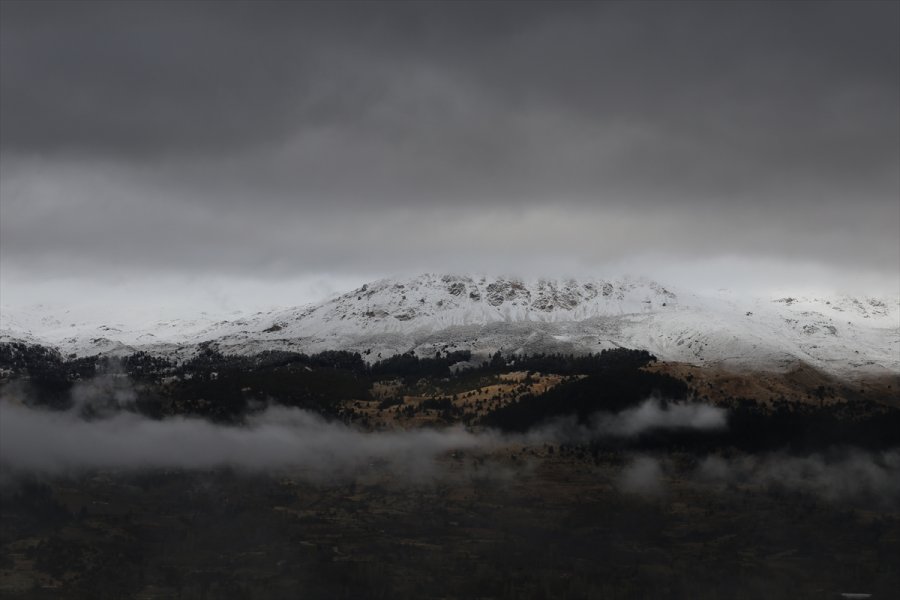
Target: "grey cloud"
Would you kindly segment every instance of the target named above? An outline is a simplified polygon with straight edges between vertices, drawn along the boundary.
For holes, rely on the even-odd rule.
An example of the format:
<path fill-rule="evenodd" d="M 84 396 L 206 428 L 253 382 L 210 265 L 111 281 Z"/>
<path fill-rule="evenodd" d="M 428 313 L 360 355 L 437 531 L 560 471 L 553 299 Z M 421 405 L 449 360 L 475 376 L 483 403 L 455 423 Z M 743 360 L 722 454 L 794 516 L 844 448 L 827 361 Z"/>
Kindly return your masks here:
<path fill-rule="evenodd" d="M 72 412 L 52 413 L 3 402 L 0 426 L 0 456 L 7 467 L 20 471 L 56 472 L 89 468 L 209 468 L 226 465 L 253 470 L 271 470 L 290 466 L 308 470 L 311 477 L 320 477 L 382 461 L 389 461 L 399 473 L 424 473 L 433 468 L 433 460 L 442 452 L 483 446 L 486 440 L 458 428 L 440 431 L 426 430 L 365 434 L 339 424 L 329 423 L 314 414 L 295 409 L 272 407 L 250 419 L 246 427 L 221 426 L 199 419 L 183 418 L 153 421 L 132 413 L 122 412 L 105 419 L 85 421 Z"/>
<path fill-rule="evenodd" d="M 832 503 L 861 502 L 895 508 L 900 500 L 900 450 L 895 449 L 879 452 L 870 452 L 855 448 L 841 448 L 825 453 L 817 453 L 801 456 L 780 452 L 770 452 L 757 455 L 745 454 L 728 457 L 710 455 L 703 458 L 696 468 L 680 471 L 668 460 L 646 455 L 631 456 L 614 483 L 623 492 L 651 497 L 666 493 L 666 478 L 686 480 L 703 485 L 726 486 L 736 490 L 745 489 L 759 491 L 809 495 Z"/>
<path fill-rule="evenodd" d="M 119 276 L 171 271 L 198 274 L 252 275 L 273 278 L 318 273 L 388 273 L 445 270 L 466 272 L 476 268 L 497 271 L 540 270 L 537 274 L 582 272 L 636 255 L 657 253 L 670 262 L 727 255 L 780 261 L 819 262 L 837 269 L 841 277 L 871 268 L 894 280 L 898 255 L 896 228 L 900 206 L 887 206 L 882 209 L 817 206 L 771 212 L 743 206 L 691 212 L 663 206 L 650 212 L 598 207 L 571 209 L 552 204 L 514 211 L 489 204 L 471 211 L 451 203 L 412 211 L 384 206 L 376 210 L 320 210 L 254 205 L 213 211 L 186 192 L 180 205 L 158 200 L 153 185 L 129 182 L 124 176 L 99 177 L 78 171 L 48 181 L 39 169 L 26 175 L 2 178 L 0 192 L 3 198 L 0 222 L 0 260 L 48 277 L 72 274 L 91 276 L 111 272 Z M 748 276 L 730 266 L 731 283 Z"/>
<path fill-rule="evenodd" d="M 416 128 L 429 106 L 409 97 L 409 76 L 428 72 L 434 85 L 446 81 L 509 110 L 532 105 L 597 116 L 639 113 L 654 120 L 696 116 L 717 106 L 796 127 L 817 113 L 815 107 L 860 90 L 897 91 L 895 6 L 883 3 L 836 3 L 800 6 L 745 3 L 718 6 L 707 3 L 573 4 L 511 6 L 504 3 L 411 5 L 407 3 L 355 4 L 229 3 L 221 6 L 202 3 L 26 3 L 4 2 L 4 85 L 8 122 L 5 145 L 44 148 L 66 142 L 121 153 L 137 148 L 177 151 L 205 141 L 215 147 L 229 137 L 239 144 L 259 131 L 268 136 L 296 125 L 375 124 Z M 845 118 L 872 119 L 868 113 Z M 690 117 L 681 124 L 698 125 Z"/>
<path fill-rule="evenodd" d="M 77 414 L 93 417 L 104 416 L 114 416 L 124 410 L 132 410 L 136 407 L 137 394 L 132 383 L 126 376 L 115 373 L 109 373 L 104 375 L 99 375 L 85 381 L 79 381 L 74 384 L 70 393 L 72 401 L 72 411 Z"/>
<path fill-rule="evenodd" d="M 647 456 L 636 456 L 623 469 L 616 483 L 618 488 L 623 492 L 648 496 L 654 496 L 662 494 L 665 490 L 663 478 L 664 474 L 661 464 L 657 459 Z"/>
<path fill-rule="evenodd" d="M 628 437 L 638 435 L 646 431 L 657 429 L 673 429 L 718 430 L 727 428 L 727 410 L 709 405 L 673 402 L 662 405 L 658 399 L 649 399 L 637 407 L 612 415 L 599 414 L 592 419 L 592 428 L 598 432 Z"/>
<path fill-rule="evenodd" d="M 833 502 L 860 499 L 868 499 L 893 505 L 900 500 L 900 453 L 897 449 L 872 453 L 853 448 L 802 456 L 776 453 L 759 456 L 745 456 L 729 459 L 711 455 L 702 461 L 695 474 L 698 481 L 730 485 L 746 485 L 811 494 Z"/>
<path fill-rule="evenodd" d="M 128 378 L 109 373 L 77 384 L 71 393 L 72 407 L 66 411 L 50 411 L 29 407 L 29 389 L 20 385 L 0 389 L 0 463 L 16 471 L 54 472 L 92 468 L 208 468 L 226 465 L 255 470 L 268 470 L 291 466 L 307 470 L 312 478 L 362 468 L 377 462 L 385 462 L 398 472 L 421 477 L 437 471 L 435 460 L 442 454 L 452 450 L 474 450 L 485 451 L 512 444 L 583 443 L 597 438 L 628 437 L 653 429 L 716 428 L 724 426 L 724 411 L 714 408 L 675 404 L 663 407 L 655 400 L 649 400 L 640 407 L 614 415 L 598 415 L 588 428 L 563 419 L 521 435 L 507 435 L 491 430 L 472 432 L 461 427 L 371 432 L 361 431 L 302 410 L 274 405 L 248 417 L 245 426 L 223 426 L 197 418 L 172 418 L 154 421 L 131 411 L 136 396 Z"/>
<path fill-rule="evenodd" d="M 655 429 L 717 429 L 724 426 L 724 411 L 705 406 L 670 404 L 664 407 L 654 400 L 614 415 L 598 414 L 587 428 L 566 420 L 553 422 L 521 435 L 505 435 L 495 431 L 469 431 L 460 427 L 398 431 L 364 432 L 299 409 L 271 406 L 248 418 L 244 426 L 224 426 L 193 417 L 152 420 L 127 410 L 134 400 L 127 379 L 104 375 L 77 386 L 73 393 L 74 406 L 69 411 L 56 412 L 26 407 L 27 387 L 5 386 L 0 401 L 0 473 L 62 473 L 93 469 L 185 468 L 200 469 L 228 466 L 251 471 L 268 471 L 294 467 L 313 480 L 336 477 L 376 466 L 412 482 L 450 475 L 440 468 L 439 456 L 458 450 L 481 452 L 522 444 L 581 443 L 613 437 L 629 437 Z M 900 451 L 868 452 L 851 448 L 804 456 L 775 453 L 731 457 L 707 456 L 695 467 L 682 472 L 668 460 L 648 455 L 632 455 L 612 482 L 622 492 L 654 497 L 666 493 L 666 478 L 683 478 L 703 485 L 732 486 L 810 494 L 831 502 L 861 501 L 890 504 L 900 501 Z M 481 477 L 512 477 L 516 473 L 496 465 L 471 475 Z"/>
<path fill-rule="evenodd" d="M 855 184 L 881 180 L 896 163 L 898 72 L 897 6 L 887 3 L 777 5 L 754 3 L 678 3 L 531 5 L 527 10 L 504 3 L 472 5 L 387 3 L 381 5 L 148 3 L 17 4 L 4 3 L 2 149 L 11 154 L 77 152 L 117 159 L 237 155 L 263 180 L 314 195 L 424 200 L 430 188 L 469 186 L 456 201 L 486 195 L 521 197 L 524 190 L 592 196 L 600 183 L 632 200 L 650 194 L 711 196 L 754 188 L 766 180 L 852 179 Z M 286 145 L 293 150 L 276 170 L 255 164 L 249 152 L 266 164 Z"/>
<path fill-rule="evenodd" d="M 598 412 L 592 416 L 588 425 L 580 425 L 571 417 L 555 420 L 536 428 L 525 435 L 524 439 L 530 443 L 544 443 L 548 441 L 559 443 L 586 443 L 599 439 L 622 438 L 633 438 L 648 432 L 664 430 L 677 430 L 715 431 L 727 428 L 727 409 L 698 403 L 664 402 L 657 398 L 648 398 L 639 405 L 616 413 Z"/>
<path fill-rule="evenodd" d="M 5 263 L 47 278 L 72 270 L 82 276 L 154 270 L 237 275 L 373 272 L 472 268 L 487 256 L 504 269 L 546 261 L 550 270 L 573 264 L 594 265 L 641 251 L 666 253 L 672 261 L 727 255 L 835 265 L 846 275 L 866 267 L 896 279 L 900 183 L 900 9 L 895 2 L 782 3 L 393 3 L 7 2 L 0 4 L 0 252 Z M 472 225 L 483 218 L 487 232 Z"/>

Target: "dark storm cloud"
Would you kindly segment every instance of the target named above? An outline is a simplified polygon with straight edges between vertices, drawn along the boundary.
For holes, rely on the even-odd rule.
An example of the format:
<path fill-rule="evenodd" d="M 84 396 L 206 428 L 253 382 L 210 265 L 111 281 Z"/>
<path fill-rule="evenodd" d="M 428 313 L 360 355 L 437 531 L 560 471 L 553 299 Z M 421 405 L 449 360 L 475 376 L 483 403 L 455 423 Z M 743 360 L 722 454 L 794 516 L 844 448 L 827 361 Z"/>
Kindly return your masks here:
<path fill-rule="evenodd" d="M 3 2 L 0 44 L 0 172 L 3 188 L 3 252 L 8 260 L 55 262 L 59 255 L 96 264 L 112 254 L 129 263 L 174 269 L 172 255 L 180 257 L 178 268 L 246 270 L 302 254 L 317 269 L 345 269 L 359 259 L 372 271 L 411 265 L 403 253 L 432 241 L 435 218 L 449 239 L 465 245 L 485 212 L 524 211 L 486 221 L 516 220 L 513 252 L 527 253 L 522 241 L 540 235 L 587 265 L 621 251 L 617 235 L 626 226 L 630 239 L 653 234 L 648 248 L 707 256 L 714 253 L 872 265 L 887 272 L 896 269 L 900 147 L 900 5 L 891 2 L 703 3 L 419 3 Z M 527 211 L 549 209 L 560 219 L 592 224 L 597 236 L 611 241 L 564 247 L 572 232 L 549 232 L 529 221 Z M 352 243 L 397 224 L 396 211 L 414 209 L 418 219 L 403 218 L 408 245 Z M 443 256 L 426 250 L 418 255 L 432 265 Z M 477 253 L 503 251 L 499 243 Z"/>
<path fill-rule="evenodd" d="M 4 3 L 3 56 L 4 149 L 47 151 L 71 148 L 118 155 L 236 150 L 306 129 L 339 127 L 363 133 L 420 135 L 444 128 L 448 116 L 420 84 L 457 88 L 465 101 L 505 113 L 528 109 L 604 122 L 639 118 L 639 124 L 656 123 L 688 137 L 727 137 L 735 128 L 755 138 L 774 135 L 791 143 L 802 142 L 778 128 L 787 126 L 813 137 L 838 134 L 842 128 L 873 136 L 874 146 L 861 149 L 881 156 L 893 140 L 880 134 L 898 85 L 897 5 L 893 3 L 772 5 L 763 3 L 595 5 L 485 4 L 125 3 Z M 466 131 L 487 144 L 492 131 Z"/>

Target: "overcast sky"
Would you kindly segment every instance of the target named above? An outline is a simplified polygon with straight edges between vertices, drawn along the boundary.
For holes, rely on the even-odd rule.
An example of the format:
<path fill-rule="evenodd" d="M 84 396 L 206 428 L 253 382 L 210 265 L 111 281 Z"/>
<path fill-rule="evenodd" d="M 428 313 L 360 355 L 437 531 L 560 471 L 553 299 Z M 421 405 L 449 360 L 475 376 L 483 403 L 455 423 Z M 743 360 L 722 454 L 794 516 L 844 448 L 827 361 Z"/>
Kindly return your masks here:
<path fill-rule="evenodd" d="M 0 2 L 0 274 L 2 301 L 177 302 L 231 308 L 302 302 L 381 276 L 445 270 L 537 274 L 649 274 L 673 284 L 770 288 L 790 284 L 808 288 L 900 292 L 900 2 L 383 3 Z"/>

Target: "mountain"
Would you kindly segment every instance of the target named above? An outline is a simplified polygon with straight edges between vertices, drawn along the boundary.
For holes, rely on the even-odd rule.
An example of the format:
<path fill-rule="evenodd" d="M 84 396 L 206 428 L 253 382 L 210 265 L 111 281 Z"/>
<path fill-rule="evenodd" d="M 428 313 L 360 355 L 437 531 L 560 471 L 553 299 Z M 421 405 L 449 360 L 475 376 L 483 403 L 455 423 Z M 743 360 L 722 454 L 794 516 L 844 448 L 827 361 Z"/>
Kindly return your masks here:
<path fill-rule="evenodd" d="M 734 367 L 781 369 L 802 361 L 829 373 L 900 373 L 900 297 L 743 297 L 724 291 L 706 295 L 677 290 L 646 279 L 531 279 L 427 274 L 412 278 L 379 280 L 315 305 L 270 311 L 218 320 L 205 315 L 193 320 L 147 320 L 141 325 L 73 319 L 39 310 L 2 310 L 0 342 L 17 340 L 56 347 L 65 354 L 126 354 L 140 349 L 157 354 L 188 356 L 202 344 L 213 344 L 223 352 L 245 354 L 274 349 L 314 352 L 335 349 L 358 351 L 370 360 L 412 350 L 423 356 L 441 351 L 472 350 L 475 354 L 535 352 L 585 353 L 618 346 L 648 350 L 663 360 Z"/>

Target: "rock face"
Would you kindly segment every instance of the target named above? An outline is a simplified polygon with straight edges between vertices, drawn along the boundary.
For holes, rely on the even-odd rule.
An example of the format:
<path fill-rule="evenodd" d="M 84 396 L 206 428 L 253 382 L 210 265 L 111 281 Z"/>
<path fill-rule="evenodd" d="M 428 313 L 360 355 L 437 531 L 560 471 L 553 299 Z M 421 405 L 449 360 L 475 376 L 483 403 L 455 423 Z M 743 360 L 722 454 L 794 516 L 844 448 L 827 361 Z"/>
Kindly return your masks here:
<path fill-rule="evenodd" d="M 384 279 L 315 305 L 267 312 L 230 320 L 167 321 L 136 327 L 100 323 L 66 327 L 51 315 L 4 315 L 0 340 L 18 339 L 55 346 L 65 354 L 126 353 L 139 349 L 160 354 L 191 354 L 200 343 L 214 343 L 224 352 L 247 353 L 276 349 L 314 352 L 331 349 L 357 350 L 370 360 L 412 350 L 424 355 L 463 348 L 477 353 L 552 352 L 582 353 L 620 346 L 649 350 L 661 359 L 706 364 L 778 368 L 802 361 L 829 372 L 875 371 L 900 374 L 900 298 L 817 297 L 742 298 L 722 291 L 708 296 L 673 290 L 646 279 L 533 279 L 428 274 L 406 279 Z"/>

